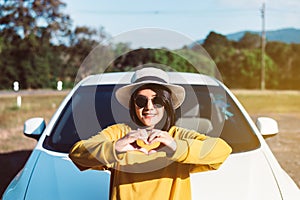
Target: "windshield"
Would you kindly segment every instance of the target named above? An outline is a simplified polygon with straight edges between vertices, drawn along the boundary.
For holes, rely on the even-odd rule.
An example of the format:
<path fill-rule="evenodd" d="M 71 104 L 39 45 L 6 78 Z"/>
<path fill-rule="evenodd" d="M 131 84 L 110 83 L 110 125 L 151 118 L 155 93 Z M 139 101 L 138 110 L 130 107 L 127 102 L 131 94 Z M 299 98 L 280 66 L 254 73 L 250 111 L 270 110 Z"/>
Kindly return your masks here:
<path fill-rule="evenodd" d="M 195 130 L 201 133 L 209 136 L 220 137 L 226 141 L 233 149 L 233 153 L 249 151 L 258 148 L 260 145 L 259 141 L 250 126 L 241 112 L 230 97 L 220 87 L 214 86 L 210 86 L 196 85 L 192 86 L 182 85 L 186 91 L 186 97 L 184 102 L 181 107 L 176 110 L 176 125 L 182 127 Z M 117 102 L 113 94 L 116 88 L 123 86 L 121 85 L 101 85 L 97 86 L 83 86 L 79 87 L 62 112 L 53 129 L 51 134 L 45 140 L 43 146 L 47 149 L 61 152 L 68 153 L 73 144 L 81 139 L 86 139 L 96 134 L 103 129 L 110 125 L 117 123 L 125 123 L 134 128 L 134 125 L 130 118 L 129 111 Z M 197 98 L 188 98 L 192 96 Z M 91 105 L 95 106 L 91 109 Z"/>

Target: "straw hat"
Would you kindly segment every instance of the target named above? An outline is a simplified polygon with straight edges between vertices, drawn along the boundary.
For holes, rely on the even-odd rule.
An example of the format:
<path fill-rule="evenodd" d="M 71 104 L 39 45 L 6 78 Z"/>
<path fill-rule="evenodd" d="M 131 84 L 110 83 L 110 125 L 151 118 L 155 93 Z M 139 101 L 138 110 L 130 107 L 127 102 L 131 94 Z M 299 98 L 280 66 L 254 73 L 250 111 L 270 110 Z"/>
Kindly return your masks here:
<path fill-rule="evenodd" d="M 131 79 L 131 84 L 129 85 L 124 86 L 120 88 L 116 91 L 116 97 L 117 99 L 124 107 L 129 108 L 129 101 L 132 95 L 136 89 L 145 84 L 149 83 L 162 85 L 166 87 L 171 90 L 172 94 L 171 95 L 172 100 L 174 109 L 178 108 L 182 103 L 184 100 L 185 96 L 185 92 L 184 88 L 178 85 L 170 84 L 169 82 L 169 78 L 168 74 L 164 71 L 160 69 L 151 67 L 145 67 L 147 68 L 143 68 L 136 71 L 135 72 Z"/>

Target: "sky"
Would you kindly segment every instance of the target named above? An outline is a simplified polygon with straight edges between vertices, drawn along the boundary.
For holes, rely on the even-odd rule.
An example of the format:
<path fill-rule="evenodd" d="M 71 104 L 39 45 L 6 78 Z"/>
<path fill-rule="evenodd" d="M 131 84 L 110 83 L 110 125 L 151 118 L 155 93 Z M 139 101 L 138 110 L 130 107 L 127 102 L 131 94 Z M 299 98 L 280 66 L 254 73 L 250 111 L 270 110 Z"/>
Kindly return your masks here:
<path fill-rule="evenodd" d="M 86 26 L 97 29 L 103 27 L 105 31 L 113 37 L 128 31 L 148 27 L 167 29 L 181 33 L 195 40 L 204 39 L 212 31 L 225 35 L 245 30 L 258 31 L 262 31 L 262 23 L 261 10 L 263 2 L 265 3 L 265 26 L 266 30 L 275 30 L 283 28 L 300 28 L 300 0 L 209 0 L 205 1 L 197 0 L 61 0 L 68 5 L 64 10 L 65 13 L 70 15 L 74 26 Z"/>

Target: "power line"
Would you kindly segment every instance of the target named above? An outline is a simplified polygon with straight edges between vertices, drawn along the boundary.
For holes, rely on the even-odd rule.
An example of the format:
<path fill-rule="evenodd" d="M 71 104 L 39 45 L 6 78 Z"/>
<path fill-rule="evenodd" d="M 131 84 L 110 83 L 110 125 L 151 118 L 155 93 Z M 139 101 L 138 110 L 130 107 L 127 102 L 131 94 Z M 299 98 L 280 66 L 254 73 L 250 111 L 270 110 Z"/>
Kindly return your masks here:
<path fill-rule="evenodd" d="M 255 10 L 249 9 L 218 9 L 210 10 L 206 9 L 203 9 L 199 10 L 80 10 L 77 12 L 84 13 L 92 14 L 105 15 L 176 15 L 180 14 L 185 15 L 190 15 L 190 14 L 194 15 L 198 15 L 210 13 L 235 13 L 242 12 L 240 13 L 251 12 L 256 12 Z"/>

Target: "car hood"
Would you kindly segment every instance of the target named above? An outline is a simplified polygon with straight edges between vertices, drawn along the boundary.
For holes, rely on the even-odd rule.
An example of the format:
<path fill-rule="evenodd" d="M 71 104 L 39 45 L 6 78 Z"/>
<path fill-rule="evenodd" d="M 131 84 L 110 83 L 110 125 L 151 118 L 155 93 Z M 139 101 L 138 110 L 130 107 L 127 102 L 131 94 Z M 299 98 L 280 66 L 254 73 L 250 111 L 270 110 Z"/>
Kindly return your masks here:
<path fill-rule="evenodd" d="M 41 152 L 39 159 L 34 169 L 27 191 L 25 200 L 37 200 L 44 199 L 42 200 L 65 199 L 79 200 L 86 199 L 109 199 L 109 186 L 110 172 L 104 171 L 89 170 L 81 172 L 70 160 L 66 154 L 60 154 L 48 152 Z"/>
<path fill-rule="evenodd" d="M 232 154 L 218 170 L 192 174 L 191 178 L 193 199 L 198 199 L 199 197 L 203 197 L 202 199 L 232 199 L 260 200 L 271 199 L 273 200 L 282 199 L 281 194 L 271 168 L 261 149 L 258 150 L 236 154 Z"/>
<path fill-rule="evenodd" d="M 196 173 L 191 175 L 192 194 L 193 199 L 208 199 L 212 200 L 217 199 L 238 199 L 254 199 L 258 200 L 273 199 L 271 200 L 281 199 L 281 195 L 269 165 L 260 149 L 254 151 L 236 154 L 232 154 L 218 170 L 206 172 Z M 37 163 L 27 190 L 26 199 L 34 200 L 37 199 L 73 199 L 109 199 L 109 181 L 110 173 L 106 171 L 89 170 L 81 172 L 75 166 L 66 155 L 54 155 L 50 153 L 42 152 Z"/>

